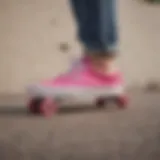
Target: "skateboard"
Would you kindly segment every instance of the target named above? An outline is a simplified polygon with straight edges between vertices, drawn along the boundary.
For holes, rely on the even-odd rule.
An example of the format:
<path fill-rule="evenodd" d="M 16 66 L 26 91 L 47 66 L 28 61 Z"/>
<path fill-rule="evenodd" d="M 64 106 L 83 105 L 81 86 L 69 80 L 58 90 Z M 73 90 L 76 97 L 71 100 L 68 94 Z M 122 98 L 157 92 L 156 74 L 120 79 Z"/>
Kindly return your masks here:
<path fill-rule="evenodd" d="M 122 91 L 114 92 L 106 92 L 103 88 L 103 92 L 98 90 L 96 91 L 95 89 L 92 91 L 87 92 L 87 89 L 86 91 L 76 92 L 66 92 L 66 91 L 70 91 L 69 88 L 68 90 L 64 90 L 64 92 L 59 93 L 57 92 L 50 92 L 50 94 L 46 94 L 46 93 L 39 95 L 30 96 L 28 105 L 28 109 L 30 113 L 44 116 L 49 117 L 56 113 L 60 107 L 60 102 L 64 100 L 69 99 L 71 100 L 75 98 L 75 99 L 81 97 L 81 98 L 89 96 L 92 96 L 93 98 L 94 104 L 95 104 L 97 108 L 105 108 L 105 106 L 109 103 L 107 102 L 112 102 L 116 104 L 118 108 L 123 109 L 127 108 L 128 102 L 128 97 Z M 63 94 L 64 93 L 66 94 Z"/>

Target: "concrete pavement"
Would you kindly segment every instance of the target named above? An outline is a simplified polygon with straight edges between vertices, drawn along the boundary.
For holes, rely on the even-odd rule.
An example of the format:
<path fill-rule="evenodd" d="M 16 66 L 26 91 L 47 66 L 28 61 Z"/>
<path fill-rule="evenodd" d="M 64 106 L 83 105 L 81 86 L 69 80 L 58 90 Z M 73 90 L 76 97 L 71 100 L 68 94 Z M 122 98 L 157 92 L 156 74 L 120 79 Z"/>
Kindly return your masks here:
<path fill-rule="evenodd" d="M 66 159 L 73 160 L 85 159 L 106 160 L 126 160 L 130 159 L 141 160 L 159 160 L 160 144 L 159 138 L 160 128 L 160 117 L 159 119 L 160 112 L 159 101 L 160 93 L 147 93 L 137 92 L 130 94 L 131 100 L 128 110 L 122 110 L 124 111 L 107 109 L 101 110 L 94 109 L 94 105 L 83 107 L 83 109 L 61 111 L 59 114 L 55 115 L 50 119 L 45 119 L 41 117 L 35 117 L 28 115 L 25 108 L 21 106 L 17 107 L 16 105 L 5 107 L 0 109 L 0 126 L 1 130 L 0 135 L 0 158 L 5 160 L 18 159 L 16 160 L 41 159 L 51 160 L 49 159 L 60 160 Z M 13 102 L 19 99 L 14 98 Z"/>

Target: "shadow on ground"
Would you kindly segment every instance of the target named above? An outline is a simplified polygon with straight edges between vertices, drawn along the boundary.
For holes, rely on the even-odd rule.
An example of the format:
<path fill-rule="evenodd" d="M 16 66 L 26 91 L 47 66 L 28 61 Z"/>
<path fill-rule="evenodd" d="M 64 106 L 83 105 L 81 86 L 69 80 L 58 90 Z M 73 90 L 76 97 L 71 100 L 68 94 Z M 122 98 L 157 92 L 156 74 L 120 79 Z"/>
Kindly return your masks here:
<path fill-rule="evenodd" d="M 73 114 L 79 114 L 92 113 L 97 112 L 102 110 L 102 109 L 95 106 L 85 105 L 86 106 L 82 105 L 76 105 L 76 107 L 74 106 L 65 106 L 65 107 L 63 106 L 60 108 L 56 114 L 58 115 L 62 115 L 66 114 L 64 115 Z M 36 116 L 40 116 L 40 114 L 34 114 L 30 113 L 28 109 L 23 106 L 19 107 L 7 106 L 8 107 L 2 106 L 0 106 L 0 116 L 11 116 L 15 117 L 13 116 L 23 117 L 28 116 L 32 117 Z M 104 107 L 103 109 L 105 109 Z"/>

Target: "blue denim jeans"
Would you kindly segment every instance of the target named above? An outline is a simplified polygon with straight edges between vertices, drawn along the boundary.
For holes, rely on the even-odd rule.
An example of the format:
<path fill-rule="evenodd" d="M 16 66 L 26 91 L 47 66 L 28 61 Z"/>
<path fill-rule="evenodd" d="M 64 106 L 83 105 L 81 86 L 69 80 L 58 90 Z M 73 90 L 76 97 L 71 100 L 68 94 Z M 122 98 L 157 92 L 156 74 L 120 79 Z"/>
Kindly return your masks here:
<path fill-rule="evenodd" d="M 72 9 L 77 23 L 77 28 L 78 36 L 80 40 L 84 46 L 84 49 L 90 51 L 94 54 L 94 52 L 98 54 L 103 53 L 108 54 L 106 53 L 116 52 L 117 42 L 118 37 L 117 34 L 116 5 L 116 0 L 70 0 Z"/>

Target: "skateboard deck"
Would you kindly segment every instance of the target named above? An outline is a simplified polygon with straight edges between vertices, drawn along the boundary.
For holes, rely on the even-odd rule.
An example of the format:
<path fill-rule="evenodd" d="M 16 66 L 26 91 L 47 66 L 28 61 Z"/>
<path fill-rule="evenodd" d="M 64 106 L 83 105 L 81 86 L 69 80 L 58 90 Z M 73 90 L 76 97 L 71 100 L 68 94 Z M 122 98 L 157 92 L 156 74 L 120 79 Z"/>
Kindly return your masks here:
<path fill-rule="evenodd" d="M 52 115 L 55 111 L 56 113 L 61 103 L 65 101 L 71 101 L 81 99 L 81 100 L 91 98 L 95 102 L 96 106 L 103 108 L 108 101 L 114 101 L 119 107 L 124 108 L 127 104 L 126 96 L 125 96 L 124 92 L 124 88 L 120 87 L 116 87 L 108 88 L 110 87 L 88 88 L 61 88 L 45 87 L 37 86 L 37 88 L 32 88 L 28 94 L 29 94 L 29 102 L 28 107 L 30 112 L 33 113 L 40 113 L 46 115 Z"/>

